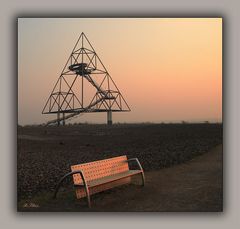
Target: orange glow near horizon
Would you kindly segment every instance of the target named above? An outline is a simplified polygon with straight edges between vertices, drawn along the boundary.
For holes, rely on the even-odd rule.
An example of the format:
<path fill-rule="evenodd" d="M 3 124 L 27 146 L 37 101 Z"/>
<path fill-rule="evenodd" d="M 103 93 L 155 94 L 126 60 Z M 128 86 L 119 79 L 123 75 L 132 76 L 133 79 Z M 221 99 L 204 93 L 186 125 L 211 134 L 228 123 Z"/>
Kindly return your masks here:
<path fill-rule="evenodd" d="M 173 122 L 182 120 L 191 122 L 206 121 L 222 121 L 222 18 L 178 18 L 128 19 L 124 18 L 94 19 L 45 19 L 19 19 L 18 24 L 18 121 L 20 125 L 42 123 L 56 117 L 52 115 L 42 115 L 41 111 L 70 54 L 75 43 L 81 32 L 84 32 L 90 41 L 126 100 L 132 111 L 125 113 L 113 113 L 113 122 Z M 84 115 L 79 118 L 73 120 L 73 122 L 84 121 L 100 123 L 106 123 L 106 114 L 93 113 Z"/>

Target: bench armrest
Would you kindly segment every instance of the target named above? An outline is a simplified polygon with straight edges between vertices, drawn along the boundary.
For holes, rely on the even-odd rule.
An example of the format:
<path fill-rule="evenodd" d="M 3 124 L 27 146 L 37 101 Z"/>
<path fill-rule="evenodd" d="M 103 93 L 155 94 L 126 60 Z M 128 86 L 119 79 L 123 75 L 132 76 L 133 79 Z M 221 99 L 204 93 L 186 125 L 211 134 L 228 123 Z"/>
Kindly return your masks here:
<path fill-rule="evenodd" d="M 139 158 L 133 158 L 126 160 L 126 162 L 133 161 L 137 162 L 138 166 L 142 172 L 143 170 L 143 169 L 138 159 Z"/>
<path fill-rule="evenodd" d="M 145 177 L 143 169 L 138 159 L 139 158 L 133 158 L 126 160 L 126 162 L 133 161 L 137 162 L 139 169 L 140 167 L 142 177 L 143 187 L 145 184 Z"/>
<path fill-rule="evenodd" d="M 66 174 L 60 179 L 56 187 L 53 198 L 56 198 L 57 194 L 58 191 L 61 185 L 66 178 L 72 175 L 76 174 L 80 174 L 81 177 L 83 181 L 83 185 L 86 186 L 87 186 L 86 180 L 82 171 L 80 170 L 75 170 L 77 171 L 73 171 Z"/>
<path fill-rule="evenodd" d="M 66 174 L 61 178 L 56 187 L 53 198 L 55 199 L 57 195 L 57 193 L 62 183 L 67 177 L 72 175 L 75 174 L 80 174 L 81 177 L 83 181 L 83 184 L 85 188 L 88 204 L 89 208 L 91 208 L 90 195 L 87 183 L 85 178 L 84 175 L 83 171 L 79 170 L 75 170 L 77 171 L 73 171 Z"/>

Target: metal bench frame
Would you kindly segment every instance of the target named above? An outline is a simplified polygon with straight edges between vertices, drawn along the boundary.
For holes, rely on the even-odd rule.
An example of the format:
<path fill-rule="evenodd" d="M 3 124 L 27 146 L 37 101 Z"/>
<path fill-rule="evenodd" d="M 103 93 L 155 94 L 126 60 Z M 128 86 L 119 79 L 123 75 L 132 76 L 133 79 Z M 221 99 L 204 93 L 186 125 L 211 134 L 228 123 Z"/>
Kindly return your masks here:
<path fill-rule="evenodd" d="M 91 208 L 91 205 L 90 194 L 87 182 L 84 175 L 84 172 L 80 170 L 76 170 L 78 171 L 73 171 L 66 174 L 60 179 L 56 187 L 53 198 L 55 199 L 57 196 L 57 194 L 64 180 L 70 176 L 76 174 L 80 174 L 81 177 L 83 181 L 83 185 L 85 190 L 88 204 L 88 207 Z M 142 186 L 146 185 L 145 184 L 145 177 L 143 169 L 138 159 L 136 158 L 132 158 L 122 162 L 127 162 L 134 161 L 136 162 L 141 172 L 142 180 Z M 134 175 L 136 175 L 135 173 Z"/>

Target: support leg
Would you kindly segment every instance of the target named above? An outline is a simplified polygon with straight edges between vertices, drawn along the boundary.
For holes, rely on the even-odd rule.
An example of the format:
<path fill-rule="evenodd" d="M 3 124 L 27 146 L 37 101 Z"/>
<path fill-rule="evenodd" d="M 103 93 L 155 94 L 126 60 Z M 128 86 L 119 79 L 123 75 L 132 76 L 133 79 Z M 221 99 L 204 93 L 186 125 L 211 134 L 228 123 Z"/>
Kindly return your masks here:
<path fill-rule="evenodd" d="M 62 125 L 65 126 L 65 113 L 62 114 L 63 118 Z"/>
<path fill-rule="evenodd" d="M 112 125 L 112 111 L 111 110 L 107 112 L 107 123 L 108 125 Z"/>
<path fill-rule="evenodd" d="M 60 113 L 57 113 L 57 126 L 60 126 Z"/>

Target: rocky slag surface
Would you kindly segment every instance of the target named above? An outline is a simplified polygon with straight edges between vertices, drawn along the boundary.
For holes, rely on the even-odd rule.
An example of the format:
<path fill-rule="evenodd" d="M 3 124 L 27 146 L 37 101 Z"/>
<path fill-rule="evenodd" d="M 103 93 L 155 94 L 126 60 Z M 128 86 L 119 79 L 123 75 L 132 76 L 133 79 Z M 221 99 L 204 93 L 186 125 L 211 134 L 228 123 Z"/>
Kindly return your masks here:
<path fill-rule="evenodd" d="M 121 124 L 117 124 L 112 126 L 100 125 L 78 125 L 55 127 L 32 126 L 26 127 L 18 127 L 17 166 L 17 184 L 18 200 L 29 198 L 41 192 L 49 191 L 53 191 L 59 179 L 66 173 L 70 171 L 70 166 L 76 164 L 84 163 L 108 158 L 121 155 L 127 155 L 128 158 L 137 157 L 141 163 L 145 171 L 157 170 L 187 161 L 198 155 L 208 152 L 213 147 L 222 143 L 222 125 L 218 124 Z"/>

